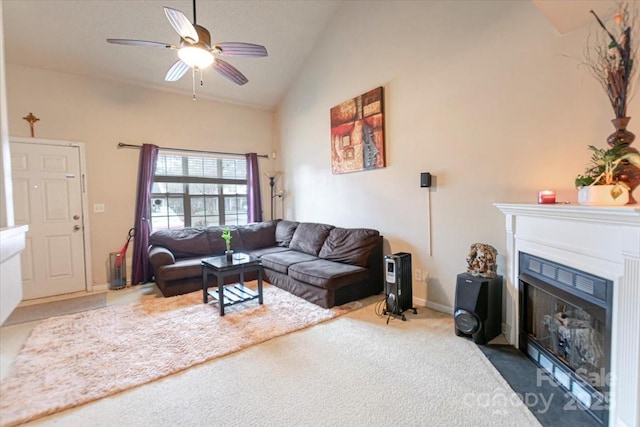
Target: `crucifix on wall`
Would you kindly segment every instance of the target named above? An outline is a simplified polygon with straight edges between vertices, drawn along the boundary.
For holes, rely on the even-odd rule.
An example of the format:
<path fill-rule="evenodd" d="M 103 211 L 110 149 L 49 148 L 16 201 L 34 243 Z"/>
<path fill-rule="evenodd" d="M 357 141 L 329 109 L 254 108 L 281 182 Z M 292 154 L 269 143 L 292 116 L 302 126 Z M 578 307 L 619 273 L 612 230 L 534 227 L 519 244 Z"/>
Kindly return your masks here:
<path fill-rule="evenodd" d="M 38 118 L 30 112 L 27 116 L 23 117 L 23 119 L 27 121 L 29 123 L 30 127 L 31 137 L 35 137 L 35 123 L 41 119 Z"/>

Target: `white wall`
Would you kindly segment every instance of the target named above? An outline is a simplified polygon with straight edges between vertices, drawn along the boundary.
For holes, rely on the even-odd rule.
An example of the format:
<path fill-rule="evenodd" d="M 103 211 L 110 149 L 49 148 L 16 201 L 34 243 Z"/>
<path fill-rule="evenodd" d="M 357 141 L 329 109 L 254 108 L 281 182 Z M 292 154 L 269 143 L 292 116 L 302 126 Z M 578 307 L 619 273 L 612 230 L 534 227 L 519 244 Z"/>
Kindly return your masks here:
<path fill-rule="evenodd" d="M 22 288 L 21 262 L 19 254 L 24 250 L 26 227 L 14 227 L 13 189 L 10 171 L 11 165 L 7 105 L 4 42 L 3 26 L 0 30 L 0 162 L 2 170 L 0 182 L 0 311 L 0 325 L 4 322 L 21 300 L 23 295 Z M 3 3 L 0 1 L 0 24 L 3 24 Z"/>
<path fill-rule="evenodd" d="M 559 201 L 577 202 L 573 181 L 590 159 L 589 144 L 606 147 L 606 138 L 614 129 L 609 120 L 615 117 L 604 91 L 579 64 L 589 31 L 589 27 L 561 36 L 532 4 L 525 1 L 380 1 L 343 3 L 277 113 L 284 185 L 289 193 L 285 216 L 294 220 L 323 222 L 340 226 L 377 228 L 388 240 L 387 253 L 411 252 L 414 267 L 430 271 L 429 284 L 414 282 L 414 297 L 446 310 L 453 308 L 456 275 L 466 270 L 465 257 L 472 242 L 487 242 L 499 250 L 499 272 L 504 275 L 505 232 L 503 215 L 491 204 L 498 202 L 536 203 L 538 189 L 557 189 Z M 386 169 L 339 175 L 331 175 L 329 108 L 380 85 L 385 87 Z M 640 134 L 640 111 L 636 100 L 629 106 L 630 130 Z M 419 187 L 419 173 L 429 171 L 436 177 L 437 185 L 429 191 Z"/>
<path fill-rule="evenodd" d="M 6 89 L 5 55 L 4 48 L 4 27 L 0 28 L 0 163 L 2 168 L 2 172 L 0 182 L 0 228 L 14 225 L 13 192 L 10 168 L 11 163 L 9 143 L 9 134 Z M 3 3 L 0 1 L 0 24 L 3 24 Z"/>
<path fill-rule="evenodd" d="M 108 253 L 120 250 L 133 223 L 139 150 L 116 149 L 117 142 L 133 144 L 152 143 L 158 146 L 242 153 L 251 152 L 266 154 L 273 150 L 273 112 L 199 99 L 194 102 L 188 94 L 182 95 L 137 87 L 113 81 L 104 81 L 11 64 L 7 64 L 7 86 L 9 119 L 12 136 L 30 137 L 29 124 L 21 118 L 31 112 L 41 119 L 36 125 L 36 138 L 82 141 L 86 144 L 88 176 L 88 199 L 90 211 L 94 203 L 105 203 L 106 213 L 90 213 L 91 244 L 93 284 L 106 284 Z M 263 176 L 264 213 L 269 214 L 267 178 Z M 262 171 L 272 169 L 272 160 L 261 159 L 259 165 Z M 131 244 L 128 255 L 132 252 Z"/>

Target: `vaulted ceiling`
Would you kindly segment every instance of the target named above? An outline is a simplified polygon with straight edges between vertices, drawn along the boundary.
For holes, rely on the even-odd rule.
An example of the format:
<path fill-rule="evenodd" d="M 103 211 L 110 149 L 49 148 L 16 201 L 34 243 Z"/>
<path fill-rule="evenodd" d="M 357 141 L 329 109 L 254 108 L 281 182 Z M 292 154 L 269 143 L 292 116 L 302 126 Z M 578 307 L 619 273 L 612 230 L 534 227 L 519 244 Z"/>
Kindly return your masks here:
<path fill-rule="evenodd" d="M 180 10 L 189 18 L 194 17 L 192 0 L 40 0 L 4 0 L 2 7 L 6 62 L 68 73 L 122 81 L 191 95 L 192 81 L 190 72 L 177 82 L 164 82 L 164 75 L 177 58 L 174 50 L 107 44 L 106 38 L 122 38 L 155 41 L 177 45 L 179 38 L 164 15 L 163 5 Z M 243 86 L 236 85 L 209 68 L 204 74 L 204 86 L 197 85 L 196 92 L 201 97 L 271 109 L 277 106 L 340 5 L 341 0 L 254 0 L 198 0 L 197 5 L 197 23 L 211 31 L 212 42 L 239 41 L 265 45 L 270 56 L 264 58 L 224 58 L 248 77 L 249 82 Z M 601 13 L 607 13 L 615 1 L 568 0 L 564 1 L 531 0 L 562 34 L 590 22 L 589 9 L 594 8 Z"/>
<path fill-rule="evenodd" d="M 177 82 L 170 83 L 163 81 L 167 70 L 178 59 L 175 50 L 107 44 L 106 38 L 122 38 L 155 41 L 178 45 L 180 39 L 165 16 L 163 5 L 182 11 L 190 19 L 194 18 L 192 0 L 167 1 L 147 0 L 4 0 L 3 5 L 6 62 L 74 74 L 125 81 L 163 90 L 192 93 L 191 72 Z M 205 86 L 196 86 L 197 97 L 205 97 L 271 109 L 276 106 L 339 5 L 340 1 L 282 1 L 278 0 L 236 1 L 199 0 L 196 4 L 197 23 L 210 31 L 212 42 L 238 41 L 260 44 L 267 48 L 269 56 L 265 58 L 224 58 L 248 77 L 248 84 L 239 86 L 209 68 L 203 74 Z"/>

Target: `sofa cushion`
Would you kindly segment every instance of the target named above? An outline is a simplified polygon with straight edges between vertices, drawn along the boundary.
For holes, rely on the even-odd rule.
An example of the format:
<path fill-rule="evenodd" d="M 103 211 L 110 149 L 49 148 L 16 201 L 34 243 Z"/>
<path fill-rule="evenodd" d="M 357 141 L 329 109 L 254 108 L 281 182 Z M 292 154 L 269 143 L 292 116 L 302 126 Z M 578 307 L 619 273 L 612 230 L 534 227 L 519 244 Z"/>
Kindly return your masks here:
<path fill-rule="evenodd" d="M 176 258 L 191 257 L 191 256 L 208 255 L 213 253 L 213 248 L 205 230 L 201 228 L 182 228 L 184 229 L 166 230 L 159 230 L 151 234 L 149 238 L 149 244 L 152 245 L 164 247 L 170 250 Z"/>
<path fill-rule="evenodd" d="M 319 223 L 300 223 L 295 231 L 289 247 L 292 249 L 317 256 L 323 245 L 333 226 Z"/>
<path fill-rule="evenodd" d="M 238 229 L 240 236 L 244 244 L 246 249 L 250 250 L 276 246 L 276 221 L 268 221 L 266 222 L 256 223 L 240 226 Z"/>
<path fill-rule="evenodd" d="M 333 228 L 330 232 L 319 253 L 319 257 L 325 259 L 359 266 L 366 267 L 368 259 L 379 240 L 379 232 L 376 230 L 360 228 L 355 229 Z"/>
<path fill-rule="evenodd" d="M 266 254 L 261 257 L 263 267 L 285 274 L 287 274 L 289 267 L 290 266 L 297 263 L 319 259 L 315 256 L 296 251 L 290 250 L 280 252 Z"/>
<path fill-rule="evenodd" d="M 208 237 L 210 246 L 213 250 L 209 254 L 218 255 L 223 254 L 226 250 L 226 243 L 222 236 L 223 231 L 227 228 L 229 228 L 232 239 L 230 245 L 232 250 L 237 251 L 245 249 L 245 245 L 236 226 L 212 226 L 205 229 Z"/>
<path fill-rule="evenodd" d="M 299 223 L 294 221 L 281 220 L 277 222 L 275 236 L 277 246 L 289 247 L 290 242 Z"/>
<path fill-rule="evenodd" d="M 247 251 L 249 254 L 259 258 L 267 254 L 281 252 L 290 250 L 288 248 L 276 246 L 272 246 L 272 247 L 263 248 L 251 250 Z"/>
<path fill-rule="evenodd" d="M 334 290 L 343 286 L 368 279 L 368 270 L 361 267 L 330 261 L 323 259 L 319 259 L 312 261 L 299 263 L 289 266 L 288 275 L 297 280 L 319 287 L 330 290 Z"/>

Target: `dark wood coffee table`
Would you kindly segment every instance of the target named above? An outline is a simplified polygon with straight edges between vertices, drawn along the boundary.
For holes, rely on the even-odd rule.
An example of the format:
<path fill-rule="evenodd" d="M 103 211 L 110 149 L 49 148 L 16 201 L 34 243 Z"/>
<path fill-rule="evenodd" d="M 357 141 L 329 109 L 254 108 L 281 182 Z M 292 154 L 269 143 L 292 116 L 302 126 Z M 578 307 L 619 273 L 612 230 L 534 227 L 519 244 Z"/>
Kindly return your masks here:
<path fill-rule="evenodd" d="M 258 298 L 259 304 L 263 304 L 262 277 L 262 265 L 259 258 L 243 253 L 236 253 L 229 261 L 226 256 L 209 257 L 202 260 L 203 303 L 209 303 L 209 296 L 217 300 L 219 306 L 220 316 L 224 316 L 224 307 L 241 303 Z M 250 288 L 244 286 L 244 272 L 257 271 L 258 275 L 258 290 L 257 292 Z M 224 278 L 228 276 L 239 274 L 240 278 L 239 283 L 224 285 Z M 217 282 L 217 289 L 208 290 L 208 275 L 215 275 Z"/>

